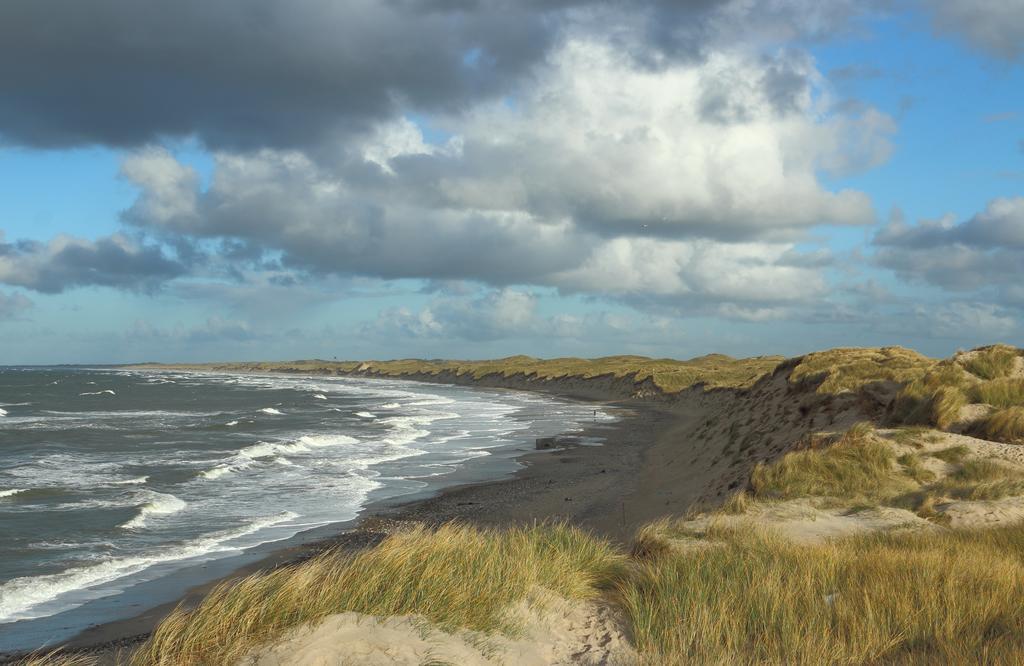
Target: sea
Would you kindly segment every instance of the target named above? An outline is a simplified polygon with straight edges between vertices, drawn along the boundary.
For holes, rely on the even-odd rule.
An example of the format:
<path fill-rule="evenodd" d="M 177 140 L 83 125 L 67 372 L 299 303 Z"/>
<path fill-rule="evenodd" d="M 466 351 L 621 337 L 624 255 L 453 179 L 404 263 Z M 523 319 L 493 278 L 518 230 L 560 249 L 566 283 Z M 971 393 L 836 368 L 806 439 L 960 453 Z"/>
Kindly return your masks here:
<path fill-rule="evenodd" d="M 0 653 L 35 648 L 65 641 L 87 627 L 132 616 L 178 598 L 189 587 L 214 580 L 277 549 L 321 538 L 351 524 L 369 504 L 421 498 L 453 484 L 486 480 L 511 474 L 521 465 L 516 460 L 539 437 L 579 431 L 593 422 L 612 421 L 615 416 L 593 406 L 538 394 L 393 380 L 71 367 L 0 367 Z"/>

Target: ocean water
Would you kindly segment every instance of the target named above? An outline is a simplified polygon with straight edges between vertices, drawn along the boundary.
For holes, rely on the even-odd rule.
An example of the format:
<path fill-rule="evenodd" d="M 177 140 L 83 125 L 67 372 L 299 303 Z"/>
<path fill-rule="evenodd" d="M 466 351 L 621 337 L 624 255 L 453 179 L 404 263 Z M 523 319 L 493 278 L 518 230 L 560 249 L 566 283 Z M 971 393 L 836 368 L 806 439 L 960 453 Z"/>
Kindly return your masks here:
<path fill-rule="evenodd" d="M 531 394 L 387 380 L 72 368 L 0 368 L 0 651 L 22 649 L 63 640 L 90 625 L 132 615 L 181 595 L 185 587 L 225 574 L 246 560 L 328 526 L 353 520 L 369 502 L 411 496 L 455 483 L 508 473 L 515 469 L 514 455 L 532 447 L 533 438 L 582 429 L 589 422 L 613 418 L 589 405 Z"/>

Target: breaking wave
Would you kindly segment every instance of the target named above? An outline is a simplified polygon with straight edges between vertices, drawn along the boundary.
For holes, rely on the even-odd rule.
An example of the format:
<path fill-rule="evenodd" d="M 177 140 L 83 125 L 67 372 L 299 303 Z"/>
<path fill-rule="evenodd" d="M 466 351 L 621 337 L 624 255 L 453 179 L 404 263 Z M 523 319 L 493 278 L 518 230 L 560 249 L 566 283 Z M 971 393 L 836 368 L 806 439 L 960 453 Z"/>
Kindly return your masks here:
<path fill-rule="evenodd" d="M 29 612 L 33 608 L 72 592 L 109 582 L 140 572 L 156 564 L 192 558 L 213 553 L 241 550 L 239 546 L 231 546 L 229 542 L 297 517 L 294 512 L 286 512 L 278 515 L 255 520 L 240 528 L 212 534 L 180 545 L 163 548 L 148 554 L 111 559 L 95 564 L 70 568 L 58 573 L 38 576 L 14 578 L 0 586 L 0 622 L 50 615 L 56 611 L 33 614 Z M 81 605 L 83 601 L 69 604 L 63 610 Z M 117 590 L 111 590 L 105 595 L 94 595 L 101 596 L 116 594 Z"/>
<path fill-rule="evenodd" d="M 156 515 L 167 515 L 179 512 L 187 506 L 186 502 L 173 495 L 150 491 L 150 501 L 143 505 L 140 509 L 139 513 L 136 517 L 121 526 L 126 529 L 136 529 L 145 527 L 147 519 L 151 516 Z"/>

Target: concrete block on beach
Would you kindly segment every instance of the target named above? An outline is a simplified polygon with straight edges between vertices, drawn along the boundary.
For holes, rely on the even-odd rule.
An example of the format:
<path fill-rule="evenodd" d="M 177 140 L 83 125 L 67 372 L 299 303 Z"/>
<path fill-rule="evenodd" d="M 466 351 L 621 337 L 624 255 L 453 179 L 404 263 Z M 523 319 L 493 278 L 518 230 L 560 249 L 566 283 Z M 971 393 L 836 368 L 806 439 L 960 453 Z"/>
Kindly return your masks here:
<path fill-rule="evenodd" d="M 578 444 L 580 441 L 578 437 L 566 436 L 564 437 L 549 437 L 537 438 L 535 441 L 535 446 L 537 450 L 550 449 L 563 446 Z"/>

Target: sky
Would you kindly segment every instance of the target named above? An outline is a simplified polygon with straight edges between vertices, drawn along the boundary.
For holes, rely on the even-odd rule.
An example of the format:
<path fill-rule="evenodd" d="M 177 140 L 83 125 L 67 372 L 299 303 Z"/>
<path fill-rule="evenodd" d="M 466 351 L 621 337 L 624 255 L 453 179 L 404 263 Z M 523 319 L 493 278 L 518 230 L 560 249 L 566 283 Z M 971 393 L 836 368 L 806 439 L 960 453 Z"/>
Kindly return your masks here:
<path fill-rule="evenodd" d="M 711 353 L 796 355 L 830 347 L 904 345 L 935 356 L 994 342 L 1024 343 L 1024 0 L 324 0 L 92 0 L 6 0 L 0 4 L 0 364 L 102 363 L 263 359 L 642 355 L 685 358 Z"/>

